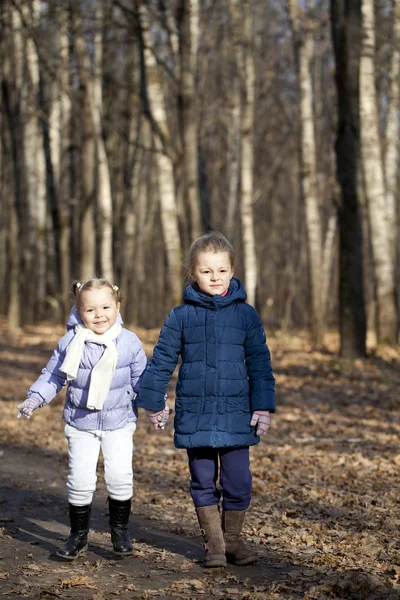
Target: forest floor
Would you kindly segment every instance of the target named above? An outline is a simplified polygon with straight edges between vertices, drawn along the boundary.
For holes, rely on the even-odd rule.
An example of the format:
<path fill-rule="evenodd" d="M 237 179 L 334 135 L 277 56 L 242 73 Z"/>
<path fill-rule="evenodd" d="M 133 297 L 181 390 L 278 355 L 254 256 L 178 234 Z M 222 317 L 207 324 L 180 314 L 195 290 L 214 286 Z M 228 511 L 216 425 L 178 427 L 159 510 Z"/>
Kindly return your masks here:
<path fill-rule="evenodd" d="M 251 452 L 254 494 L 245 527 L 245 538 L 259 550 L 260 560 L 253 566 L 208 570 L 201 567 L 202 545 L 188 489 L 188 474 L 185 452 L 173 449 L 171 422 L 163 433 L 154 431 L 141 414 L 135 437 L 135 493 L 130 528 L 135 543 L 132 557 L 119 558 L 112 554 L 107 522 L 106 492 L 100 462 L 88 553 L 72 564 L 58 560 L 53 553 L 69 533 L 66 494 L 67 450 L 61 417 L 64 396 L 63 392 L 47 407 L 34 413 L 31 421 L 16 420 L 16 404 L 23 400 L 27 389 L 39 374 L 64 329 L 48 325 L 29 327 L 18 334 L 8 335 L 4 321 L 0 326 L 0 598 L 123 600 L 141 598 L 257 600 L 302 598 L 308 600 L 342 599 L 369 600 L 400 599 L 400 348 L 389 347 L 375 352 L 366 360 L 345 361 L 337 357 L 337 337 L 328 335 L 321 351 L 312 351 L 305 335 L 276 334 L 269 337 L 277 388 L 278 411 L 267 434 Z M 150 356 L 158 331 L 136 330 Z M 174 379 L 168 393 L 173 407 Z"/>

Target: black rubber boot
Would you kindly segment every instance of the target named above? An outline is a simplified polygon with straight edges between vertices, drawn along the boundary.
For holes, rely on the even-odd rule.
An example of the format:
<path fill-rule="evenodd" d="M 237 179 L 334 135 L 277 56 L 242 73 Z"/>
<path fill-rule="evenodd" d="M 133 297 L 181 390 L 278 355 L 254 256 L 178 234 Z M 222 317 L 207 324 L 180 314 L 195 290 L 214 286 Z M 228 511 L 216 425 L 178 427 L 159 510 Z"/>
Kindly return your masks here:
<path fill-rule="evenodd" d="M 111 530 L 111 536 L 114 552 L 121 555 L 132 553 L 132 545 L 130 537 L 128 533 L 128 525 L 131 508 L 131 499 L 124 501 L 118 501 L 109 497 L 109 522 Z"/>
<path fill-rule="evenodd" d="M 69 513 L 71 528 L 70 534 L 63 547 L 56 551 L 56 555 L 67 560 L 73 560 L 86 551 L 88 547 L 87 538 L 88 537 L 91 509 L 91 505 L 77 506 L 69 504 Z"/>

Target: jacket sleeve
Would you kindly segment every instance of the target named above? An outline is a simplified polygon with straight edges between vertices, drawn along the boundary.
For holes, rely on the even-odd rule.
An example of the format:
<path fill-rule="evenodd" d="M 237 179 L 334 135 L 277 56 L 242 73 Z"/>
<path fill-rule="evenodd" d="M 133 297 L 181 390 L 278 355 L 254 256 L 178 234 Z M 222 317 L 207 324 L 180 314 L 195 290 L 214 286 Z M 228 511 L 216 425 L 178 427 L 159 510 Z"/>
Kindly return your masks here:
<path fill-rule="evenodd" d="M 272 371 L 270 352 L 266 342 L 266 336 L 258 313 L 252 308 L 251 322 L 249 324 L 246 335 L 245 344 L 245 357 L 250 388 L 250 408 L 251 412 L 258 410 L 267 410 L 271 412 L 275 412 L 275 380 L 273 376 Z"/>
<path fill-rule="evenodd" d="M 176 315 L 175 309 L 173 309 L 167 318 L 161 330 L 158 342 L 154 349 L 153 357 L 146 369 L 143 376 L 138 397 L 136 399 L 136 405 L 149 410 L 160 411 L 164 409 L 165 405 L 165 396 L 168 384 L 176 366 L 182 347 L 182 337 L 181 328 Z"/>
<path fill-rule="evenodd" d="M 59 370 L 65 357 L 65 350 L 68 344 L 71 340 L 73 336 L 68 333 L 59 341 L 56 349 L 53 352 L 47 364 L 36 381 L 32 385 L 29 389 L 26 397 L 37 396 L 42 400 L 41 406 L 48 404 L 66 384 L 67 379 L 65 374 Z"/>
<path fill-rule="evenodd" d="M 131 374 L 131 381 L 132 387 L 135 393 L 138 394 L 141 384 L 143 374 L 147 363 L 147 359 L 141 343 L 139 339 L 135 336 L 134 354 L 133 359 L 130 366 Z"/>

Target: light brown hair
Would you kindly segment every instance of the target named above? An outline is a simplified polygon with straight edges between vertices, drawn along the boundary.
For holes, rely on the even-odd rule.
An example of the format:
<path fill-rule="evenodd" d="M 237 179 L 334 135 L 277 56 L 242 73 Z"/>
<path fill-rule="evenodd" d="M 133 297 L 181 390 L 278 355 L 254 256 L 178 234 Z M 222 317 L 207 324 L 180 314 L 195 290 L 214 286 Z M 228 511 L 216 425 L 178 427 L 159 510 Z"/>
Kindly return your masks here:
<path fill-rule="evenodd" d="M 187 270 L 186 274 L 189 281 L 193 280 L 192 274 L 198 259 L 198 255 L 202 252 L 211 252 L 215 253 L 222 252 L 228 252 L 232 268 L 234 267 L 235 250 L 230 242 L 218 231 L 212 231 L 196 239 L 191 245 L 189 251 Z"/>
<path fill-rule="evenodd" d="M 92 290 L 100 289 L 105 287 L 109 288 L 114 298 L 116 303 L 121 303 L 122 299 L 122 295 L 118 287 L 113 285 L 108 281 L 104 279 L 98 278 L 92 278 L 82 283 L 75 280 L 72 285 L 71 290 L 75 297 L 75 301 L 78 311 L 80 307 L 80 299 L 82 292 Z"/>

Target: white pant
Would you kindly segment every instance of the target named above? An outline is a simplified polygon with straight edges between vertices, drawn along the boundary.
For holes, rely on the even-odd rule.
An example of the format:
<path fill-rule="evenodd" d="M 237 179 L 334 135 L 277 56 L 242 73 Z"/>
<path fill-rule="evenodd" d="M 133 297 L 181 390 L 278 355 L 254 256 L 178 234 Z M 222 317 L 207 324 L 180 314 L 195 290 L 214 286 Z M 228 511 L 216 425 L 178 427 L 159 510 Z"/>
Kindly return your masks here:
<path fill-rule="evenodd" d="M 65 426 L 65 435 L 68 441 L 69 467 L 69 472 L 67 480 L 68 496 L 69 503 L 78 506 L 83 506 L 91 503 L 96 486 L 97 477 L 96 472 L 99 455 L 101 447 L 104 460 L 104 475 L 108 493 L 111 498 L 121 501 L 130 499 L 133 494 L 133 472 L 132 467 L 133 445 L 133 434 L 136 428 L 136 423 L 128 423 L 125 427 L 111 431 L 81 431 L 69 425 Z"/>

